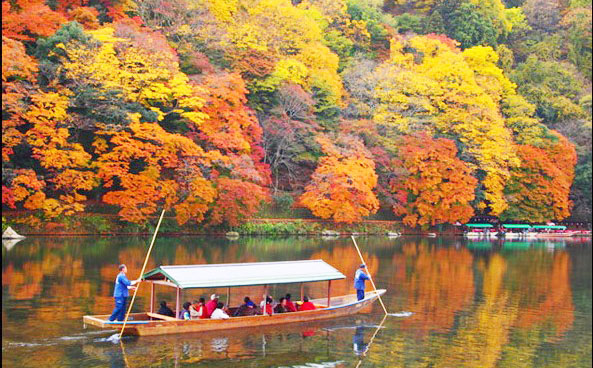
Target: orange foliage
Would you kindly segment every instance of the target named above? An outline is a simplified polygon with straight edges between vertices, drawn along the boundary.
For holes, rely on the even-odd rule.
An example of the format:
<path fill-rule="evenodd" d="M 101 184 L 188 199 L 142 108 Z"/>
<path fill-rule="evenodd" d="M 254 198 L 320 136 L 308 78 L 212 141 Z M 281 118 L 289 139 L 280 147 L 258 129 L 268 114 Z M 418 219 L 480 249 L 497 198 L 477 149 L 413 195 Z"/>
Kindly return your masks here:
<path fill-rule="evenodd" d="M 16 0 L 14 1 L 2 0 L 2 35 L 18 40 L 25 41 L 33 41 L 39 37 L 47 37 L 52 35 L 59 28 L 61 24 L 66 22 L 65 17 L 61 14 L 50 9 L 43 0 Z"/>
<path fill-rule="evenodd" d="M 372 191 L 377 183 L 377 176 L 375 172 L 375 165 L 368 152 L 360 140 L 351 136 L 339 136 L 334 142 L 327 136 L 320 136 L 317 140 L 326 156 L 320 158 L 318 167 L 312 176 L 311 181 L 306 187 L 305 192 L 300 198 L 300 203 L 311 210 L 313 214 L 322 218 L 332 218 L 336 221 L 349 223 L 361 220 L 363 216 L 367 216 L 376 212 L 379 207 L 379 203 L 375 195 Z"/>
<path fill-rule="evenodd" d="M 569 198 L 570 190 L 574 177 L 574 170 L 577 159 L 575 148 L 565 137 L 555 132 L 551 132 L 557 137 L 558 141 L 550 144 L 546 147 L 540 148 L 528 145 L 517 145 L 517 153 L 521 160 L 521 166 L 512 170 L 512 176 L 505 189 L 509 204 L 509 208 L 503 213 L 502 218 L 535 222 L 543 222 L 554 219 L 560 220 L 569 216 L 572 203 Z"/>
<path fill-rule="evenodd" d="M 23 115 L 26 108 L 25 100 L 31 95 L 31 84 L 36 82 L 37 63 L 34 59 L 26 54 L 24 45 L 22 43 L 3 36 L 2 41 L 2 109 L 3 113 L 2 128 L 2 161 L 9 161 L 14 147 L 22 142 L 24 135 L 16 128 L 26 123 Z"/>
<path fill-rule="evenodd" d="M 240 73 L 246 78 L 252 78 L 263 77 L 269 74 L 273 71 L 275 65 L 276 59 L 273 55 L 265 52 L 252 49 L 243 50 L 239 49 L 232 49 L 229 54 L 233 67 L 233 69 Z"/>
<path fill-rule="evenodd" d="M 18 78 L 24 80 L 35 81 L 35 77 L 34 75 L 38 70 L 36 61 L 33 58 L 26 54 L 24 45 L 20 42 L 2 35 L 2 81 L 5 82 Z"/>
<path fill-rule="evenodd" d="M 201 221 L 208 208 L 207 204 L 213 201 L 216 193 L 209 181 L 203 179 L 201 165 L 209 166 L 210 159 L 220 155 L 210 155 L 188 138 L 177 134 L 168 133 L 156 123 L 131 123 L 129 129 L 116 132 L 102 130 L 99 134 L 110 138 L 110 148 L 99 157 L 98 164 L 99 168 L 98 175 L 104 182 L 104 186 L 108 188 L 114 187 L 116 178 L 121 190 L 113 190 L 104 195 L 103 202 L 121 207 L 119 214 L 123 219 L 133 222 L 141 222 L 146 220 L 148 216 L 156 212 L 157 202 L 164 200 L 167 207 L 176 205 L 178 222 L 185 223 L 191 216 Z"/>
<path fill-rule="evenodd" d="M 474 198 L 474 191 L 478 180 L 471 175 L 471 169 L 462 161 L 456 157 L 457 149 L 453 141 L 446 139 L 433 139 L 423 133 L 416 136 L 405 136 L 399 150 L 399 159 L 395 160 L 392 167 L 405 167 L 407 173 L 396 178 L 391 183 L 391 191 L 396 193 L 396 202 L 393 208 L 395 214 L 404 215 L 403 222 L 409 226 L 443 223 L 446 222 L 453 223 L 457 221 L 466 222 L 472 217 L 474 213 L 470 203 Z"/>
<path fill-rule="evenodd" d="M 73 9 L 68 12 L 68 16 L 70 19 L 79 23 L 85 27 L 85 29 L 96 29 L 100 26 L 97 18 L 99 13 L 95 8 L 80 6 L 82 7 L 77 7 Z"/>
<path fill-rule="evenodd" d="M 30 197 L 38 193 L 44 194 L 42 191 L 45 187 L 45 181 L 38 179 L 36 174 L 33 170 L 27 169 L 19 169 L 14 172 L 16 175 L 11 184 L 11 188 L 12 194 L 14 201 L 18 202 L 26 200 Z"/>
<path fill-rule="evenodd" d="M 205 77 L 202 84 L 207 90 L 205 97 L 206 103 L 202 111 L 210 117 L 199 125 L 200 132 L 200 138 L 212 144 L 217 148 L 227 152 L 250 153 L 252 143 L 261 141 L 262 131 L 252 110 L 245 105 L 247 101 L 246 95 L 248 91 L 243 80 L 239 74 L 231 73 L 227 74 L 212 74 Z"/>
<path fill-rule="evenodd" d="M 210 222 L 213 224 L 219 224 L 225 221 L 231 226 L 237 226 L 257 212 L 260 206 L 261 202 L 269 202 L 269 194 L 268 189 L 256 184 L 239 180 L 221 177 L 216 181 L 218 193 L 216 204 L 212 210 Z"/>
<path fill-rule="evenodd" d="M 37 174 L 31 170 L 16 170 L 14 179 L 10 185 L 12 204 L 23 201 L 24 208 L 31 210 L 42 210 L 47 217 L 54 217 L 62 213 L 69 214 L 84 210 L 82 202 L 87 198 L 79 192 L 83 190 L 91 190 L 96 184 L 95 177 L 89 167 L 90 156 L 83 148 L 81 144 L 74 143 L 69 131 L 66 127 L 68 122 L 68 89 L 57 92 L 43 92 L 36 89 L 36 79 L 37 65 L 34 59 L 26 55 L 23 44 L 3 36 L 3 57 L 2 66 L 4 82 L 2 92 L 3 101 L 2 146 L 3 161 L 9 161 L 14 147 L 22 143 L 27 143 L 32 152 L 32 158 L 38 161 L 43 170 L 38 174 L 44 177 L 44 181 L 37 180 Z M 18 128 L 26 124 L 30 127 L 24 134 Z M 50 191 L 53 198 L 46 197 Z"/>

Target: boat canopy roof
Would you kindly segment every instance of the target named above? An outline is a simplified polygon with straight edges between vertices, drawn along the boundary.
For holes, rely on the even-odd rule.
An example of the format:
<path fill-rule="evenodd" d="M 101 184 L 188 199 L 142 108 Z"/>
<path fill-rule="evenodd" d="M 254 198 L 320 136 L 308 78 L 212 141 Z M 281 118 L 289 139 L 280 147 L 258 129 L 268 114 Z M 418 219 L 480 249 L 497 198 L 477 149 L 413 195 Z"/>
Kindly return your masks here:
<path fill-rule="evenodd" d="M 465 224 L 465 226 L 473 228 L 492 228 L 493 226 L 492 224 L 476 223 L 471 223 L 469 224 Z"/>
<path fill-rule="evenodd" d="M 229 287 L 308 282 L 336 280 L 347 278 L 342 273 L 322 260 L 302 260 L 298 261 L 264 262 L 245 263 L 188 265 L 160 266 L 142 275 L 142 280 L 168 280 L 182 289 L 197 288 L 206 288 Z"/>
<path fill-rule="evenodd" d="M 551 229 L 562 230 L 566 230 L 566 226 L 556 225 L 534 225 L 533 228 L 536 229 Z"/>
<path fill-rule="evenodd" d="M 527 224 L 504 224 L 502 225 L 504 228 L 517 229 L 527 229 L 531 228 L 531 226 Z"/>

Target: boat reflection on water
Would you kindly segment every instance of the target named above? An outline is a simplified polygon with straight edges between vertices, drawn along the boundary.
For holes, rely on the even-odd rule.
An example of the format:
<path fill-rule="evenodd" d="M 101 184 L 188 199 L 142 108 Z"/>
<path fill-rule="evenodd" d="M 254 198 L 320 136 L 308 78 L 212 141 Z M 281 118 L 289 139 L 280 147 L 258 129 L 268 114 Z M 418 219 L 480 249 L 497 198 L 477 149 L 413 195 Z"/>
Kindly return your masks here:
<path fill-rule="evenodd" d="M 22 238 L 19 238 L 15 239 L 2 239 L 2 244 L 4 248 L 6 248 L 7 251 L 9 251 L 18 243 L 24 239 Z"/>
<path fill-rule="evenodd" d="M 153 364 L 180 366 L 202 362 L 221 362 L 231 360 L 256 360 L 265 358 L 267 363 L 273 361 L 279 365 L 298 366 L 313 364 L 322 367 L 342 367 L 346 359 L 350 359 L 354 356 L 365 356 L 369 348 L 368 337 L 381 326 L 377 325 L 377 316 L 360 316 L 342 318 L 332 321 L 260 328 L 239 329 L 186 334 L 140 337 L 128 336 L 124 338 L 123 345 L 110 343 L 105 339 L 95 339 L 83 345 L 83 352 L 87 355 L 115 367 L 136 366 L 147 366 Z M 348 346 L 347 340 L 352 340 L 353 351 L 337 351 L 336 346 Z M 319 351 L 326 351 L 325 357 L 320 355 Z"/>
<path fill-rule="evenodd" d="M 487 239 L 465 239 L 465 246 L 472 251 L 485 251 L 503 249 L 511 250 L 509 249 L 517 250 L 534 248 L 537 249 L 545 249 L 549 251 L 554 251 L 554 249 L 561 249 L 567 246 L 574 246 L 590 244 L 590 240 L 583 237 L 573 237 L 571 238 L 541 239 L 501 239 L 497 238 Z"/>

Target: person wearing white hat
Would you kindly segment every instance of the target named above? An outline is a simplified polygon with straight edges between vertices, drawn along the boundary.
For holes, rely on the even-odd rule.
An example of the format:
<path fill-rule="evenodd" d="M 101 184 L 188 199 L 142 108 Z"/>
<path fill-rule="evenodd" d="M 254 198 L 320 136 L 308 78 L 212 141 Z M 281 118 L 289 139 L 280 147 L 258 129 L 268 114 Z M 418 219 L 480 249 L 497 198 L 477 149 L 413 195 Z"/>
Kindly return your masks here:
<path fill-rule="evenodd" d="M 218 297 L 216 294 L 212 294 L 210 297 L 210 299 L 206 304 L 205 306 L 208 317 L 210 317 L 215 309 L 217 308 L 218 301 Z"/>

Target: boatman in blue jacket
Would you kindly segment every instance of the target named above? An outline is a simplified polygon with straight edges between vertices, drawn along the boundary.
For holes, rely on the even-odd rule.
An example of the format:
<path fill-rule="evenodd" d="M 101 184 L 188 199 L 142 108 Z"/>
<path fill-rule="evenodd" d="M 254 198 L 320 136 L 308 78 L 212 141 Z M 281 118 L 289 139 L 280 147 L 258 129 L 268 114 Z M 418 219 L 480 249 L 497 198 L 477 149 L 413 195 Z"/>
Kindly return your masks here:
<path fill-rule="evenodd" d="M 354 279 L 354 287 L 356 290 L 357 295 L 357 299 L 360 300 L 364 299 L 365 295 L 365 280 L 370 280 L 369 276 L 365 273 L 366 268 L 365 264 L 361 264 L 358 270 L 356 271 Z"/>
<path fill-rule="evenodd" d="M 115 321 L 113 320 L 123 321 L 125 317 L 127 296 L 128 298 L 129 294 L 128 289 L 135 289 L 134 285 L 140 281 L 140 280 L 129 281 L 126 276 L 127 268 L 125 264 L 121 264 L 119 267 L 119 273 L 116 278 L 114 291 L 115 307 L 112 314 L 109 318 L 109 321 Z"/>

